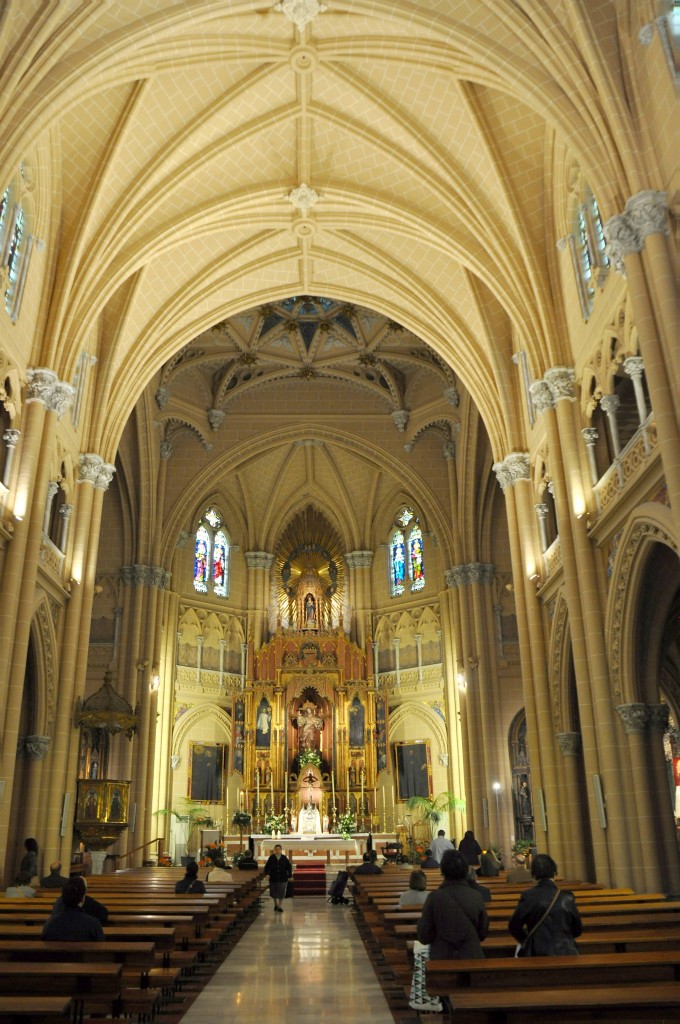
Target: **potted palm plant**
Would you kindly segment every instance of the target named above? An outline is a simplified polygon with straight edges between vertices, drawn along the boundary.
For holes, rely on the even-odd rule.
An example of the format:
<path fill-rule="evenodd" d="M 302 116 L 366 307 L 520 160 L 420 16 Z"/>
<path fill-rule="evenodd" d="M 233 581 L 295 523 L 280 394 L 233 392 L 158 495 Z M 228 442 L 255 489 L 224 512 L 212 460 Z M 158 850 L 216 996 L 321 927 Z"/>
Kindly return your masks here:
<path fill-rule="evenodd" d="M 180 857 L 183 866 L 193 859 L 198 851 L 195 843 L 197 831 L 200 827 L 205 828 L 211 828 L 214 824 L 213 820 L 202 805 L 195 803 L 188 798 L 182 798 L 175 808 L 162 808 L 153 813 L 158 816 L 172 816 L 180 827 L 183 838 L 186 853 Z"/>
<path fill-rule="evenodd" d="M 421 816 L 419 820 L 426 822 L 429 828 L 431 839 L 435 836 L 441 822 L 449 811 L 454 810 L 465 811 L 465 801 L 450 792 L 446 791 L 431 799 L 426 797 L 413 796 L 408 799 L 408 807 L 412 810 L 420 811 Z"/>

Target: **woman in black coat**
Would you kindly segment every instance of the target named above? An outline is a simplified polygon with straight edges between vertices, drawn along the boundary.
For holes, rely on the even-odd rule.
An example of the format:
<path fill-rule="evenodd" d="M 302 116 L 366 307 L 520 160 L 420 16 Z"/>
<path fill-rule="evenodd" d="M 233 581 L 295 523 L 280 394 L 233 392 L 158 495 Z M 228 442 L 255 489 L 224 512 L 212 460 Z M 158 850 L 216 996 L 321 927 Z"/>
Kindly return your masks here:
<path fill-rule="evenodd" d="M 554 881 L 558 866 L 548 854 L 540 854 L 533 858 L 531 872 L 537 884 L 522 894 L 509 922 L 509 929 L 514 938 L 522 945 L 521 956 L 578 955 L 575 939 L 582 933 L 582 924 L 573 893 L 566 890 L 560 891 Z"/>

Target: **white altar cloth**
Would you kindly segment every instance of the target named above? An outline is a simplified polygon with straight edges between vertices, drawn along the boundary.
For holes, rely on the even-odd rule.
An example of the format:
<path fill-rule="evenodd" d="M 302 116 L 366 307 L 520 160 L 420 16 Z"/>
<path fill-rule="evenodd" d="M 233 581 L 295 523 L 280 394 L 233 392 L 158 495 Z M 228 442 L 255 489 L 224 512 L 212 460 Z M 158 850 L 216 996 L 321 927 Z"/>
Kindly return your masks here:
<path fill-rule="evenodd" d="M 350 852 L 360 857 L 365 849 L 368 833 L 354 833 L 350 839 L 345 839 L 338 835 L 326 833 L 313 836 L 302 836 L 298 833 L 284 834 L 280 838 L 270 835 L 252 835 L 255 846 L 255 856 L 259 860 L 268 856 L 279 843 L 284 852 L 289 855 L 304 853 L 311 857 L 317 854 L 326 853 L 326 859 L 329 863 L 331 852 L 341 852 L 345 854 L 345 861 L 348 862 Z"/>

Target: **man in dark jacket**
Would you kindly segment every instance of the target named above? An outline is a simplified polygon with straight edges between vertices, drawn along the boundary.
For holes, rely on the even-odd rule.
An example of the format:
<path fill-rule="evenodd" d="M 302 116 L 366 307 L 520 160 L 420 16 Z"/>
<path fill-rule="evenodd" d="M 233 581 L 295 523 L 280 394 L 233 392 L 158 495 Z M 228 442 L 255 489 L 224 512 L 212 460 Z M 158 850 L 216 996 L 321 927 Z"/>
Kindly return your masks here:
<path fill-rule="evenodd" d="M 43 927 L 42 938 L 47 941 L 104 941 L 104 935 L 102 926 L 97 920 L 85 913 L 82 906 L 86 892 L 85 881 L 80 877 L 76 877 L 69 880 L 64 887 L 60 898 L 63 908 L 60 912 L 53 912 Z"/>
<path fill-rule="evenodd" d="M 578 955 L 575 939 L 582 933 L 582 924 L 572 891 L 564 890 L 560 892 L 554 880 L 557 870 L 556 862 L 548 854 L 540 854 L 532 859 L 531 874 L 538 883 L 522 894 L 509 922 L 509 929 L 514 938 L 524 946 L 522 956 Z"/>
<path fill-rule="evenodd" d="M 439 862 L 434 858 L 432 854 L 432 850 L 428 848 L 425 851 L 424 859 L 421 863 L 421 869 L 431 869 L 439 867 Z"/>
<path fill-rule="evenodd" d="M 443 855 L 440 867 L 444 880 L 441 886 L 429 895 L 424 905 L 418 928 L 418 938 L 421 943 L 430 944 L 430 959 L 484 958 L 481 943 L 488 933 L 489 921 L 482 896 L 467 883 L 469 867 L 467 860 L 459 851 L 447 850 Z"/>
<path fill-rule="evenodd" d="M 286 894 L 286 889 L 292 874 L 292 866 L 287 857 L 283 854 L 281 845 L 277 844 L 265 865 L 264 876 L 269 880 L 270 894 L 274 902 L 274 912 L 283 912 L 282 904 Z"/>
<path fill-rule="evenodd" d="M 382 874 L 383 872 L 381 868 L 375 862 L 368 853 L 363 853 L 362 864 L 360 865 L 354 870 L 353 875 L 372 874 Z"/>
<path fill-rule="evenodd" d="M 105 905 L 93 898 L 87 895 L 87 882 L 81 875 L 78 879 L 78 883 L 82 883 L 82 888 L 84 895 L 80 904 L 84 913 L 89 916 L 97 920 L 102 925 L 106 925 L 108 918 L 108 909 Z M 65 908 L 62 888 L 62 893 L 55 902 L 53 907 L 52 914 L 55 915 L 62 913 Z"/>
<path fill-rule="evenodd" d="M 50 864 L 50 871 L 49 875 L 42 878 L 40 882 L 40 888 L 46 888 L 62 889 L 69 879 L 61 874 L 62 864 L 58 860 Z"/>

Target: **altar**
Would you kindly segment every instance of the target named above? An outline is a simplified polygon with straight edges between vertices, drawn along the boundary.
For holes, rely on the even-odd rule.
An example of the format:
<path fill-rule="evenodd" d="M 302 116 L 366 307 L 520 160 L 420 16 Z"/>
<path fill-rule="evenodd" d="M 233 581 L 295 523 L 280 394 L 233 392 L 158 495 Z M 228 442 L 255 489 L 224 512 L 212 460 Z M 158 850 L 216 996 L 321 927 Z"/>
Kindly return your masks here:
<path fill-rule="evenodd" d="M 350 853 L 360 858 L 365 850 L 369 833 L 355 833 L 348 840 L 339 835 L 329 834 L 307 835 L 303 836 L 298 833 L 283 834 L 280 838 L 272 835 L 253 835 L 256 859 L 259 861 L 268 857 L 276 845 L 281 845 L 284 853 L 291 859 L 296 854 L 303 853 L 310 857 L 320 854 L 326 854 L 326 862 L 330 864 L 332 853 L 344 853 L 346 866 L 348 866 Z"/>

